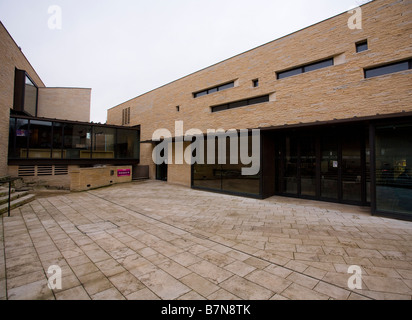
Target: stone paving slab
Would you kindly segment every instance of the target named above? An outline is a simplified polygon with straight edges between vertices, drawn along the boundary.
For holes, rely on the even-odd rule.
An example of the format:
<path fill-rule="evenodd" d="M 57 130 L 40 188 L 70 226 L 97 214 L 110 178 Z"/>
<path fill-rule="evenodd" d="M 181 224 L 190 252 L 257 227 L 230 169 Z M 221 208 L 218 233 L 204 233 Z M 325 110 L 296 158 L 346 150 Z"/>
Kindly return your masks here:
<path fill-rule="evenodd" d="M 66 194 L 40 198 L 11 212 L 11 217 L 2 216 L 0 220 L 0 299 L 117 300 L 174 300 L 233 300 L 336 299 L 340 300 L 379 299 L 411 300 L 412 296 L 412 223 L 403 221 L 371 216 L 365 208 L 296 199 L 273 197 L 264 201 L 199 191 L 155 181 L 141 181 L 86 192 Z M 352 265 L 359 265 L 362 271 L 362 289 L 351 290 L 348 286 L 348 267 Z M 50 266 L 60 266 L 62 288 L 49 289 Z"/>

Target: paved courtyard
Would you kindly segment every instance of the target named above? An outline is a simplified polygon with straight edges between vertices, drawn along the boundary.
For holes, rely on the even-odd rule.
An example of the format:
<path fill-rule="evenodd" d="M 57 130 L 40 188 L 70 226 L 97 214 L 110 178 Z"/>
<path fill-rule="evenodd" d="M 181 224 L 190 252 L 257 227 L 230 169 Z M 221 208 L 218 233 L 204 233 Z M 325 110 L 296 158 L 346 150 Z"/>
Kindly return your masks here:
<path fill-rule="evenodd" d="M 85 192 L 40 197 L 31 203 L 12 211 L 11 216 L 3 215 L 0 220 L 0 299 L 132 299 L 136 300 L 157 299 L 208 299 L 212 300 L 243 299 L 253 300 L 290 299 L 412 299 L 412 223 L 371 216 L 368 210 L 357 207 L 276 197 L 264 201 L 204 192 L 154 181 L 142 181 Z M 348 285 L 350 265 L 362 266 L 362 289 L 349 290 Z M 61 268 L 62 288 L 48 289 L 48 268 L 54 265 Z"/>

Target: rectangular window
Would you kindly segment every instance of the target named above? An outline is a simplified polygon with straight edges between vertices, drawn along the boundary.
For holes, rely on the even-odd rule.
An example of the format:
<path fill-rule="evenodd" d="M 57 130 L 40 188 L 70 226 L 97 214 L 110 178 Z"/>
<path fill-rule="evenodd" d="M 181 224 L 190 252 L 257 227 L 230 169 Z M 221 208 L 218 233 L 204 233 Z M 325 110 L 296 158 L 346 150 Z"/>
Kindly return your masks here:
<path fill-rule="evenodd" d="M 412 141 L 410 137 L 412 137 L 412 124 L 394 125 L 380 126 L 376 128 L 375 146 L 376 152 L 375 168 L 376 182 L 376 208 L 378 212 L 401 214 L 411 217 L 412 213 Z"/>
<path fill-rule="evenodd" d="M 231 83 L 228 83 L 221 85 L 197 92 L 193 93 L 194 98 L 196 98 L 207 95 L 217 92 L 232 88 L 236 85 L 235 84 L 234 82 L 229 82 Z"/>
<path fill-rule="evenodd" d="M 254 88 L 259 87 L 259 79 L 256 79 L 252 81 L 253 85 L 253 87 L 256 87 Z"/>
<path fill-rule="evenodd" d="M 370 78 L 383 75 L 394 73 L 407 70 L 412 69 L 412 59 L 408 60 L 384 65 L 378 67 L 370 68 L 364 70 L 365 78 Z"/>
<path fill-rule="evenodd" d="M 318 62 L 307 64 L 303 66 L 297 67 L 280 72 L 277 73 L 277 79 L 281 79 L 300 74 L 328 67 L 334 65 L 334 60 L 333 58 L 329 58 Z"/>
<path fill-rule="evenodd" d="M 368 44 L 367 40 L 366 40 L 356 43 L 356 52 L 358 53 L 368 50 Z"/>
<path fill-rule="evenodd" d="M 265 96 L 256 97 L 239 101 L 237 101 L 212 107 L 212 112 L 217 112 L 230 109 L 242 107 L 252 105 L 268 102 L 269 102 L 269 95 L 263 95 Z"/>

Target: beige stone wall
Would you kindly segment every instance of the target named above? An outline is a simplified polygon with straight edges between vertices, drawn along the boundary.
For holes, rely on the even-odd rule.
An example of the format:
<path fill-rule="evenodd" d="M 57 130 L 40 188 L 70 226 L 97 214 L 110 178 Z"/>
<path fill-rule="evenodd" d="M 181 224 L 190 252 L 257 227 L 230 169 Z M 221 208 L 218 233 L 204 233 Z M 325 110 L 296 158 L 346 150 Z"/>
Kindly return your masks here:
<path fill-rule="evenodd" d="M 132 181 L 132 166 L 103 166 L 105 167 L 87 168 L 80 168 L 74 169 L 70 171 L 70 191 L 83 191 L 100 187 L 107 186 L 114 184 L 130 182 Z M 127 176 L 118 177 L 117 172 L 120 169 L 130 169 L 131 175 Z M 111 175 L 112 170 L 114 174 Z"/>
<path fill-rule="evenodd" d="M 27 183 L 34 183 L 40 186 L 47 186 L 60 188 L 69 189 L 70 187 L 70 175 L 69 174 L 65 175 L 60 175 L 40 176 L 26 177 L 22 177 L 23 181 Z M 15 177 L 18 177 L 18 170 L 19 166 L 8 166 L 8 175 Z M 68 166 L 68 172 L 78 169 L 78 166 Z"/>
<path fill-rule="evenodd" d="M 0 21 L 0 176 L 7 175 L 8 140 L 9 132 L 9 121 L 10 109 L 13 108 L 14 90 L 15 68 L 21 69 L 26 71 L 36 84 L 39 87 L 44 87 L 44 84 L 22 52 L 7 31 Z"/>
<path fill-rule="evenodd" d="M 204 132 L 208 129 L 255 128 L 341 119 L 388 114 L 412 110 L 412 70 L 364 80 L 363 68 L 412 57 L 411 35 L 412 5 L 411 1 L 385 0 L 377 0 L 362 6 L 363 30 L 351 30 L 348 26 L 348 20 L 351 16 L 347 12 L 236 56 L 149 92 L 108 110 L 108 124 L 121 124 L 122 109 L 131 107 L 131 125 L 141 125 L 141 141 L 150 140 L 154 131 L 160 128 L 168 128 L 174 137 L 174 126 L 176 120 L 184 121 L 185 130 L 196 127 Z M 283 79 L 277 81 L 276 72 L 330 57 L 336 57 L 334 66 Z M 266 94 L 272 94 L 270 102 L 256 105 L 212 113 L 211 106 Z M 233 80 L 237 81 L 235 88 L 197 98 L 193 98 L 193 93 Z M 171 165 L 169 172 L 171 182 L 180 181 L 182 171 L 190 170 Z M 368 39 L 369 51 L 356 53 L 355 43 Z M 253 88 L 252 79 L 259 79 L 259 88 Z M 147 157 L 142 149 L 141 158 Z M 180 106 L 180 112 L 176 111 L 176 106 Z"/>
<path fill-rule="evenodd" d="M 39 88 L 38 107 L 38 116 L 48 118 L 88 122 L 90 121 L 91 89 L 83 88 Z"/>

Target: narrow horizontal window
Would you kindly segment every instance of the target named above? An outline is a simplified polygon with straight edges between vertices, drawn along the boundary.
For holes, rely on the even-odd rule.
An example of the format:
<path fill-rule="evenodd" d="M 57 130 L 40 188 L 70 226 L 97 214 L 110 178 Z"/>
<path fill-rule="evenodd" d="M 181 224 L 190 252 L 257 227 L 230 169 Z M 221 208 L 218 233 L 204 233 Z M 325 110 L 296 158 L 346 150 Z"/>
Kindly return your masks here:
<path fill-rule="evenodd" d="M 334 60 L 335 59 L 332 58 L 324 60 L 318 62 L 307 64 L 306 65 L 290 69 L 280 72 L 277 73 L 277 79 L 281 79 L 300 74 L 328 67 L 334 65 Z"/>
<path fill-rule="evenodd" d="M 228 83 L 221 85 L 197 92 L 193 93 L 194 98 L 196 98 L 207 95 L 217 92 L 232 88 L 236 85 L 235 84 L 234 82 L 229 82 L 231 83 Z"/>
<path fill-rule="evenodd" d="M 377 67 L 365 69 L 364 71 L 365 75 L 365 78 L 370 78 L 379 76 L 398 72 L 407 70 L 412 69 L 412 59 L 409 59 L 409 60 L 393 63 L 388 64 Z"/>
<path fill-rule="evenodd" d="M 225 110 L 231 109 L 248 106 L 262 103 L 269 102 L 269 95 L 263 95 L 265 96 L 256 97 L 239 101 L 237 101 L 212 107 L 212 112 L 217 112 Z"/>

